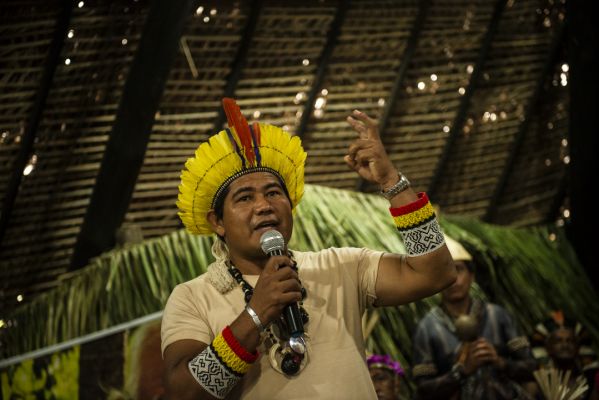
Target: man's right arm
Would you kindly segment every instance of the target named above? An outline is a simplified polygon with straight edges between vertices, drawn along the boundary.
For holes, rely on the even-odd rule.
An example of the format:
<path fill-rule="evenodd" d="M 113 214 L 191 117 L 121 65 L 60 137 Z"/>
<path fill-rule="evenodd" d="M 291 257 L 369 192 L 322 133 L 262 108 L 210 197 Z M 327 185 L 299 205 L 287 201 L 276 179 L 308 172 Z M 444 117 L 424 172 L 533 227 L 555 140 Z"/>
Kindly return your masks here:
<path fill-rule="evenodd" d="M 223 347 L 217 343 L 218 335 L 211 345 L 200 341 L 189 339 L 178 340 L 168 345 L 164 350 L 165 372 L 165 385 L 168 398 L 185 400 L 190 399 L 206 399 L 223 398 L 241 379 L 243 373 L 232 374 L 230 366 L 225 366 L 214 354 L 213 349 L 217 351 Z M 254 288 L 254 294 L 248 304 L 256 314 L 261 324 L 267 325 L 281 314 L 283 307 L 291 302 L 301 300 L 301 292 L 297 274 L 292 268 L 278 268 L 282 265 L 291 265 L 291 260 L 285 256 L 271 257 Z M 235 341 L 237 350 L 250 355 L 254 355 L 262 339 L 257 324 L 245 309 L 228 327 L 230 336 L 225 341 Z M 220 372 L 224 379 L 215 380 L 210 379 Z M 229 344 L 223 351 L 233 351 Z M 215 394 L 221 393 L 222 397 Z"/>
<path fill-rule="evenodd" d="M 187 399 L 213 399 L 215 398 L 203 389 L 192 376 L 188 366 L 189 362 L 208 347 L 208 344 L 193 340 L 185 339 L 173 343 L 166 348 L 164 353 L 165 369 L 165 382 L 167 398 L 186 400 Z"/>
<path fill-rule="evenodd" d="M 184 339 L 168 345 L 164 352 L 165 370 L 165 382 L 168 398 L 177 399 L 217 399 L 199 383 L 198 379 L 202 379 L 201 374 L 214 374 L 214 369 L 202 371 L 200 366 L 196 371 L 197 377 L 193 376 L 193 372 L 189 365 L 193 360 L 207 350 L 209 345 L 196 340 Z M 255 352 L 260 342 L 260 333 L 255 324 L 247 312 L 243 311 L 230 326 L 231 331 L 237 342 L 245 349 L 250 352 Z M 208 353 L 204 353 L 208 357 L 200 357 L 203 361 L 210 358 Z"/>

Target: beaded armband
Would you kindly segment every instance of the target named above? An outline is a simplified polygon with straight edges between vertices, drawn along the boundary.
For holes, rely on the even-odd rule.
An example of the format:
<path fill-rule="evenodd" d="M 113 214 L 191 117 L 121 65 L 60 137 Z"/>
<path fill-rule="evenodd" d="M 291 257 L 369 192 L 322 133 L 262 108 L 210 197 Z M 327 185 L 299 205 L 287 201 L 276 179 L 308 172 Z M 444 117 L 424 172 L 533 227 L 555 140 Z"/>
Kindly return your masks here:
<path fill-rule="evenodd" d="M 397 208 L 390 208 L 394 221 L 406 247 L 407 251 L 410 256 L 417 256 L 429 253 L 439 248 L 445 244 L 444 237 L 435 215 L 434 210 L 426 194 L 422 192 L 418 194 L 418 200 L 405 206 Z"/>
<path fill-rule="evenodd" d="M 220 399 L 224 399 L 249 369 L 258 356 L 257 352 L 251 353 L 246 350 L 234 337 L 228 325 L 212 342 L 206 349 L 188 363 L 188 367 L 192 375 L 201 386 L 209 393 L 213 396 Z"/>

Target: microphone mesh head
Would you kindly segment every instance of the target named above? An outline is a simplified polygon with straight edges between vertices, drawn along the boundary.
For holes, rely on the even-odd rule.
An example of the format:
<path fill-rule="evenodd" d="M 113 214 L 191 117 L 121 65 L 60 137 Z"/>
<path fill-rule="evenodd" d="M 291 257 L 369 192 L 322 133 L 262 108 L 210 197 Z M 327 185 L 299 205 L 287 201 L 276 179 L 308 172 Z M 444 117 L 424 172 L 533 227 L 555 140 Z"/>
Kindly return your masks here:
<path fill-rule="evenodd" d="M 265 254 L 269 254 L 274 251 L 278 251 L 282 252 L 284 249 L 284 239 L 281 233 L 275 230 L 270 230 L 263 233 L 260 240 L 261 248 Z"/>

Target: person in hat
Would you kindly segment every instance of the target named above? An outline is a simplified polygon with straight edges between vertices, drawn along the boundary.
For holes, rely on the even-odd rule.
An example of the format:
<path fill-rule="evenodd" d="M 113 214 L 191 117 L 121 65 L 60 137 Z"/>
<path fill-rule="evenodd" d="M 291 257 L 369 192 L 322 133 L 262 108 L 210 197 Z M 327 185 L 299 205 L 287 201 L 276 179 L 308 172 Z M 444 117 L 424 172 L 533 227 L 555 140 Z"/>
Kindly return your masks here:
<path fill-rule="evenodd" d="M 375 399 L 376 395 L 366 366 L 360 318 L 368 305 L 398 305 L 431 295 L 452 284 L 455 278 L 455 269 L 432 207 L 425 193 L 414 193 L 409 182 L 392 164 L 379 137 L 376 122 L 360 111 L 354 111 L 347 120 L 357 136 L 349 146 L 345 161 L 361 178 L 380 186 L 382 193 L 389 201 L 393 218 L 408 251 L 405 255 L 387 253 L 361 248 L 332 248 L 311 252 L 292 251 L 286 247 L 293 232 L 292 212 L 303 196 L 305 154 L 300 140 L 277 127 L 262 123 L 248 124 L 233 99 L 223 99 L 229 127 L 200 145 L 182 172 L 178 205 L 181 218 L 188 232 L 201 235 L 217 234 L 212 250 L 216 260 L 202 276 L 178 286 L 173 290 L 164 309 L 161 332 L 167 397 L 175 399 L 233 398 L 256 399 L 321 399 L 326 398 Z M 263 245 L 280 242 L 281 246 L 270 257 L 260 243 L 267 232 Z"/>
<path fill-rule="evenodd" d="M 371 379 L 373 383 L 378 400 L 395 400 L 399 398 L 400 382 L 401 379 L 405 374 L 399 362 L 394 360 L 390 355 L 373 354 L 367 358 L 367 363 Z"/>
<path fill-rule="evenodd" d="M 521 385 L 532 381 L 536 364 L 531 354 L 529 342 L 525 336 L 520 335 L 509 313 L 500 306 L 472 298 L 469 292 L 474 279 L 474 265 L 472 257 L 460 243 L 448 237 L 446 242 L 454 260 L 458 275 L 454 284 L 442 292 L 440 306 L 434 308 L 418 323 L 413 340 L 413 366 L 412 375 L 416 384 L 419 399 L 526 399 L 530 396 Z"/>

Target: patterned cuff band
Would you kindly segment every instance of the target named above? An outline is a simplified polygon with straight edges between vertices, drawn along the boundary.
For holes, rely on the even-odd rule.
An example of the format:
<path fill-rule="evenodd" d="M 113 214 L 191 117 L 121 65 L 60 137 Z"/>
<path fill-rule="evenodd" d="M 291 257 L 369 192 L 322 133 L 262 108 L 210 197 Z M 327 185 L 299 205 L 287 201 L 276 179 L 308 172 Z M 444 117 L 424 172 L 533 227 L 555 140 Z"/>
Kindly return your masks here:
<path fill-rule="evenodd" d="M 220 399 L 224 399 L 249 369 L 252 364 L 239 356 L 235 350 L 230 346 L 228 341 L 225 336 L 231 339 L 232 335 L 228 326 L 222 333 L 218 335 L 206 349 L 188 363 L 188 368 L 192 375 L 201 386 L 209 393 L 213 396 Z M 238 346 L 237 351 L 243 348 L 245 358 L 249 355 L 255 360 L 258 353 L 250 354 L 235 341 Z"/>
<path fill-rule="evenodd" d="M 201 386 L 211 395 L 219 399 L 224 399 L 241 378 L 241 376 L 232 372 L 220 359 L 211 345 L 209 346 L 197 356 L 189 362 L 188 367 L 192 375 Z"/>
<path fill-rule="evenodd" d="M 439 248 L 445 244 L 444 237 L 435 215 L 433 208 L 425 193 L 418 193 L 418 200 L 405 206 L 397 208 L 391 208 L 390 210 L 407 250 L 409 256 L 420 256 L 431 252 Z"/>

